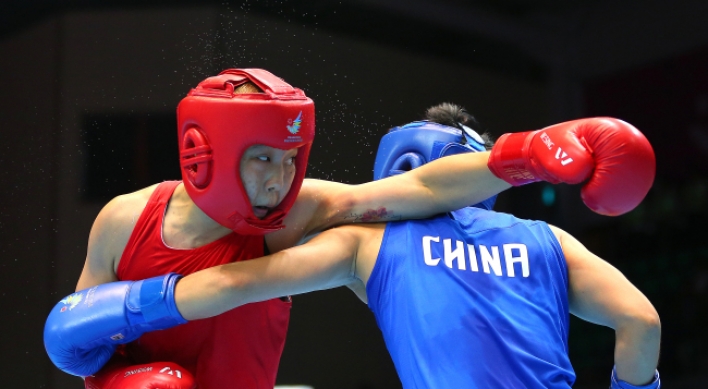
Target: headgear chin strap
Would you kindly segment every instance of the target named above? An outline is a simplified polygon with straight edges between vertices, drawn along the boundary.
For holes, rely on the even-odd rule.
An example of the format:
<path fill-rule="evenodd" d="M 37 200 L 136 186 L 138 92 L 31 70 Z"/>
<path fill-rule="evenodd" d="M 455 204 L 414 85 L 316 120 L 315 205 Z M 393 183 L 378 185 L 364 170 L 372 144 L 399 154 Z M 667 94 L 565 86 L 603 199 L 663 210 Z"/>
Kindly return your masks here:
<path fill-rule="evenodd" d="M 486 150 L 483 139 L 473 130 L 466 126 L 460 124 L 461 129 L 427 121 L 417 121 L 399 127 L 395 127 L 387 134 L 383 136 L 380 142 L 374 166 L 374 180 L 380 179 L 409 171 L 441 157 L 469 152 L 480 152 Z M 473 205 L 475 207 L 491 210 L 496 200 L 496 195 L 480 203 Z"/>
<path fill-rule="evenodd" d="M 222 225 L 242 234 L 251 235 L 261 235 L 284 228 L 283 219 L 293 204 L 302 184 L 314 135 L 314 103 L 299 89 L 293 87 L 269 72 L 261 69 L 228 69 L 199 83 L 179 104 L 177 110 L 179 147 L 183 181 L 187 192 L 198 207 L 210 217 Z M 284 150 L 299 148 L 295 161 L 296 171 L 290 190 L 278 205 L 263 220 L 256 217 L 240 176 L 240 160 L 247 148 L 259 144 Z M 234 92 L 234 88 L 251 81 L 265 92 L 240 94 Z"/>

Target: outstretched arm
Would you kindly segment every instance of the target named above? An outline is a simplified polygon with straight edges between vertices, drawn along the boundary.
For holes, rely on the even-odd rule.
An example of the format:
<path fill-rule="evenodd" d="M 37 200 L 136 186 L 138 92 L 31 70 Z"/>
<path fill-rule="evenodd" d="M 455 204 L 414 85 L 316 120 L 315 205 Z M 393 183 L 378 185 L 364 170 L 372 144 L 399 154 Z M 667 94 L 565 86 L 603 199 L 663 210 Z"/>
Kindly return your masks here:
<path fill-rule="evenodd" d="M 62 300 L 51 310 L 45 326 L 44 339 L 48 354 L 56 366 L 68 373 L 80 376 L 92 375 L 106 363 L 118 345 L 132 341 L 146 332 L 173 327 L 186 321 L 214 316 L 244 304 L 295 294 L 353 284 L 361 279 L 354 264 L 359 248 L 360 235 L 352 225 L 324 232 L 307 244 L 266 257 L 214 267 L 197 272 L 183 278 L 175 273 L 139 281 L 110 282 L 76 292 Z"/>
<path fill-rule="evenodd" d="M 284 223 L 288 228 L 267 235 L 268 246 L 273 252 L 301 243 L 302 238 L 338 225 L 361 222 L 382 222 L 396 220 L 423 218 L 454 210 L 480 202 L 512 186 L 493 175 L 487 166 L 489 152 L 479 152 L 444 157 L 406 173 L 358 185 L 350 185 L 328 181 L 309 179 L 305 181 L 294 205 L 287 216 Z"/>
<path fill-rule="evenodd" d="M 333 211 L 347 210 L 347 214 L 338 214 L 339 218 L 332 220 L 335 225 L 344 222 L 364 222 L 422 218 L 454 210 L 480 202 L 512 186 L 494 175 L 487 166 L 490 152 L 482 152 L 451 156 L 439 159 L 406 173 L 347 188 L 342 188 L 342 193 L 333 200 Z"/>
<path fill-rule="evenodd" d="M 379 180 L 357 185 L 350 185 L 329 181 L 310 179 L 305 180 L 295 203 L 284 221 L 286 228 L 266 236 L 269 249 L 274 252 L 302 243 L 303 238 L 335 226 L 351 223 L 370 222 L 382 222 L 396 220 L 424 218 L 462 208 L 482 201 L 512 186 L 493 175 L 487 166 L 490 152 L 481 152 L 456 155 L 441 158 L 411 171 Z"/>
<path fill-rule="evenodd" d="M 306 244 L 281 251 L 263 258 L 232 263 L 199 271 L 185 277 L 178 282 L 175 289 L 175 299 L 177 308 L 185 319 L 192 320 L 214 316 L 244 304 L 290 295 L 333 288 L 349 284 L 355 281 L 355 258 L 358 250 L 359 236 L 354 229 L 343 227 L 323 232 Z"/>
<path fill-rule="evenodd" d="M 583 187 L 583 200 L 593 210 L 601 214 L 618 215 L 633 209 L 645 196 L 653 181 L 655 169 L 654 155 L 651 146 L 641 132 L 629 124 L 613 118 L 588 118 L 561 123 L 536 131 L 501 135 L 491 152 L 469 153 L 440 158 L 406 173 L 364 184 L 351 186 L 309 179 L 285 223 L 289 226 L 295 224 L 298 232 L 293 236 L 282 238 L 282 242 L 297 243 L 297 234 L 304 236 L 340 224 L 349 223 L 423 218 L 454 210 L 480 202 L 510 187 L 538 181 L 578 184 L 587 181 Z M 612 190 L 619 184 L 631 182 L 631 189 L 619 192 Z M 280 235 L 292 233 L 293 229 Z"/>
<path fill-rule="evenodd" d="M 612 328 L 616 331 L 615 351 L 614 356 L 618 378 L 633 385 L 644 385 L 652 381 L 658 362 L 660 346 L 660 320 L 658 314 L 650 301 L 615 268 L 589 251 L 572 236 L 556 227 L 551 227 L 561 243 L 567 262 L 569 277 L 570 311 L 576 316 L 587 321 Z"/>

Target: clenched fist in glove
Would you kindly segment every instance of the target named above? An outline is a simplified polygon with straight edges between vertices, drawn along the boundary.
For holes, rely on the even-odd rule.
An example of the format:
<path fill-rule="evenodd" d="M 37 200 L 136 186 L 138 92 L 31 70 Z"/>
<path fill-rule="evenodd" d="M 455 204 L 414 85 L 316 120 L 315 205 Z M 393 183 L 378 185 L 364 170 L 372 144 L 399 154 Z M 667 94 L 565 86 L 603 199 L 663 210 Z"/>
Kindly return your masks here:
<path fill-rule="evenodd" d="M 554 125 L 535 131 L 505 134 L 500 137 L 492 149 L 488 164 L 491 171 L 498 177 L 515 186 L 540 181 L 575 184 L 587 181 L 582 188 L 581 195 L 584 202 L 589 208 L 600 214 L 614 216 L 629 212 L 641 202 L 648 192 L 654 180 L 656 167 L 654 152 L 649 142 L 639 130 L 624 121 L 607 117 L 597 117 L 570 121 Z"/>
<path fill-rule="evenodd" d="M 83 377 L 94 374 L 109 361 L 118 345 L 128 343 L 140 337 L 143 333 L 172 327 L 187 322 L 177 310 L 174 298 L 174 288 L 181 275 L 171 273 L 166 275 L 139 281 L 124 281 L 107 283 L 73 293 L 54 306 L 47 319 L 44 330 L 44 342 L 47 353 L 53 363 L 66 373 Z"/>
<path fill-rule="evenodd" d="M 197 385 L 194 377 L 190 372 L 173 362 L 155 362 L 137 365 L 133 364 L 123 356 L 117 355 L 98 372 L 94 375 L 85 377 L 85 389 L 196 389 Z"/>

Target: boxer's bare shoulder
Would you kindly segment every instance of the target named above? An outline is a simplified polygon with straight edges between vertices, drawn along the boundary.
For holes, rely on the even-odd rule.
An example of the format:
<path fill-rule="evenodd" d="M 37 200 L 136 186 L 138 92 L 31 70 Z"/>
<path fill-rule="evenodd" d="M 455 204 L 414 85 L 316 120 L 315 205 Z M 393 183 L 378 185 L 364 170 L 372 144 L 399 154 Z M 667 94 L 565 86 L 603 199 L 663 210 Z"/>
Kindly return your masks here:
<path fill-rule="evenodd" d="M 77 290 L 103 283 L 117 280 L 116 271 L 118 263 L 135 225 L 140 215 L 157 185 L 153 185 L 137 191 L 115 197 L 105 205 L 96 217 L 90 232 L 85 266 L 77 286 Z"/>
<path fill-rule="evenodd" d="M 129 235 L 151 196 L 158 184 L 156 184 L 131 193 L 120 195 L 114 198 L 106 204 L 97 217 L 94 225 L 94 229 L 98 227 L 102 229 L 108 228 L 112 234 L 120 231 L 127 230 Z"/>

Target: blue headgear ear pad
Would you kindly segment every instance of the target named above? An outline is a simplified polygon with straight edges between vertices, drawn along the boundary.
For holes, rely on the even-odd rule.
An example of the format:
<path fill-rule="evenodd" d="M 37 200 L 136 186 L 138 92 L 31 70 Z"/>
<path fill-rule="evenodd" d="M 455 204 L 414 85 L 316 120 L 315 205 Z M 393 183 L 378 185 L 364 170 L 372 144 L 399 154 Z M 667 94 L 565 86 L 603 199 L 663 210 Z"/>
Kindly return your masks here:
<path fill-rule="evenodd" d="M 388 175 L 394 175 L 403 173 L 421 166 L 426 163 L 425 159 L 421 155 L 414 152 L 407 152 L 400 156 L 391 164 Z"/>
<path fill-rule="evenodd" d="M 468 152 L 485 151 L 484 141 L 477 133 L 466 127 L 464 132 L 460 129 L 427 121 L 418 121 L 391 129 L 389 133 L 383 136 L 379 145 L 374 166 L 374 181 L 383 178 L 412 170 L 441 157 Z M 474 206 L 485 209 L 492 209 L 497 196 L 492 197 Z"/>

